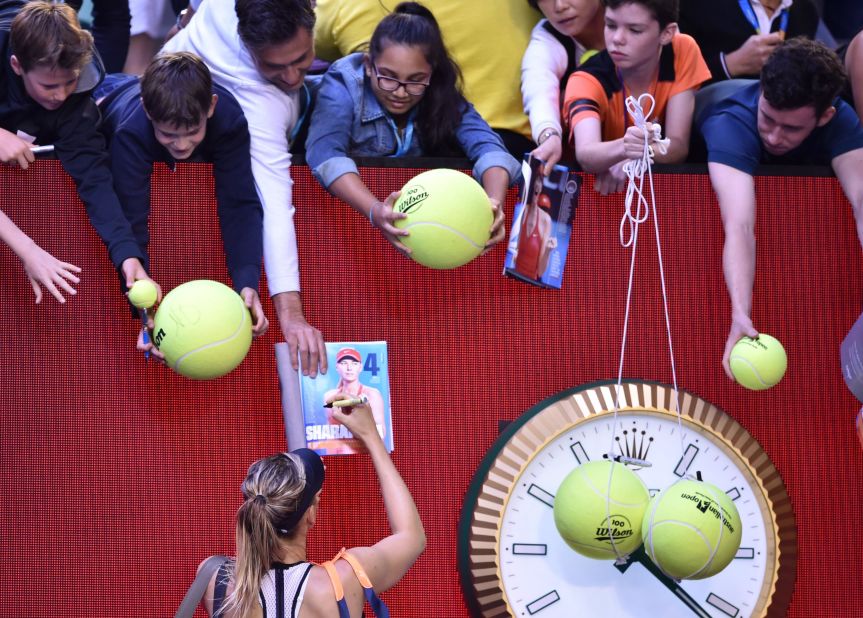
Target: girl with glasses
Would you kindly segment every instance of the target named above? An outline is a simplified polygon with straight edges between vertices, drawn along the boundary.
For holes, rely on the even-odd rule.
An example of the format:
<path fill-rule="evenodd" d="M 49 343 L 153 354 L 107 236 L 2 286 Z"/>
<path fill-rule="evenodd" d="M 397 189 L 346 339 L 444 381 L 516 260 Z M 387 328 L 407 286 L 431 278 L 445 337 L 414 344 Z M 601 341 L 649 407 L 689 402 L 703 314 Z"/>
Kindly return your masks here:
<path fill-rule="evenodd" d="M 459 89 L 460 71 L 447 52 L 436 20 L 427 8 L 417 2 L 403 2 L 379 23 L 370 40 L 368 52 L 351 54 L 333 63 L 322 80 L 317 94 L 306 146 L 306 159 L 314 175 L 328 191 L 368 218 L 396 248 L 406 253 L 411 251 L 398 240 L 409 233 L 394 226 L 395 221 L 406 216 L 392 210 L 398 192 L 392 193 L 382 202 L 362 182 L 353 157 L 466 156 L 473 164 L 473 175 L 484 187 L 495 215 L 488 247 L 505 237 L 503 205 L 509 185 L 520 175 L 519 164 L 506 150 L 501 140 L 464 97 Z"/>

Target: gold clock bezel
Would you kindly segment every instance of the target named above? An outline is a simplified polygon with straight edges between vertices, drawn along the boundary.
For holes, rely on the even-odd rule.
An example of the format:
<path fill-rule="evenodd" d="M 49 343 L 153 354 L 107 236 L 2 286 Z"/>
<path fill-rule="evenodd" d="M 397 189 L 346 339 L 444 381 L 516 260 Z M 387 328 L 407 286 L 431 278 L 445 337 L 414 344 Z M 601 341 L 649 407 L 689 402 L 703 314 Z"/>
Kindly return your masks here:
<path fill-rule="evenodd" d="M 498 549 L 503 514 L 512 491 L 525 468 L 543 448 L 561 434 L 590 419 L 613 414 L 617 382 L 602 382 L 575 387 L 542 401 L 507 426 L 482 460 L 467 493 L 459 524 L 458 561 L 462 588 L 472 615 L 486 617 L 513 615 L 502 584 Z M 796 574 L 797 538 L 793 510 L 782 479 L 772 462 L 753 436 L 733 418 L 716 406 L 693 394 L 679 390 L 680 419 L 689 428 L 708 438 L 739 464 L 760 508 L 767 532 L 767 571 L 764 585 L 752 615 L 773 618 L 785 616 L 792 594 Z M 658 383 L 628 380 L 621 385 L 618 415 L 636 412 L 677 417 L 674 388 Z"/>

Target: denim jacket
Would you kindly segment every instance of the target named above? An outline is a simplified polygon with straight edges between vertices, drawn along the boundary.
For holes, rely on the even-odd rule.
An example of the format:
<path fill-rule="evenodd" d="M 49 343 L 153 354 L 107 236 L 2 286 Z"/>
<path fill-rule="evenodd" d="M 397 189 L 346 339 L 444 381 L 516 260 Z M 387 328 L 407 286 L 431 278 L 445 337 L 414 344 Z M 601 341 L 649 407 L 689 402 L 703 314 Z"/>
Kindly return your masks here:
<path fill-rule="evenodd" d="M 314 175 L 325 188 L 345 173 L 359 173 L 352 157 L 394 156 L 399 146 L 392 118 L 378 101 L 365 74 L 362 53 L 354 53 L 333 63 L 325 75 L 317 92 L 306 145 L 306 160 Z M 473 163 L 473 177 L 480 181 L 487 168 L 498 167 L 506 169 L 512 183 L 520 176 L 520 165 L 505 149 L 502 141 L 469 102 L 456 131 L 456 138 L 467 156 Z M 418 136 L 415 132 L 411 144 L 403 156 L 424 156 L 424 152 Z"/>

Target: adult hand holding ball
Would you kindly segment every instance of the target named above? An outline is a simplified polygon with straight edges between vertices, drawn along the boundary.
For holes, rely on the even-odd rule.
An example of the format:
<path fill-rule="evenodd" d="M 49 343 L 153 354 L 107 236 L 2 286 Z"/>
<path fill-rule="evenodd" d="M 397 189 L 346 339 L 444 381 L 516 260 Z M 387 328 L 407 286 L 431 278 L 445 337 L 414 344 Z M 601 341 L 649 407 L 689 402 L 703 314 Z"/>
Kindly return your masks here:
<path fill-rule="evenodd" d="M 405 218 L 395 221 L 395 226 L 409 231 L 409 236 L 400 237 L 401 242 L 411 250 L 410 257 L 422 265 L 435 269 L 452 269 L 466 264 L 481 254 L 489 241 L 494 215 L 489 199 L 482 187 L 471 177 L 458 171 L 449 169 L 435 169 L 418 174 L 403 187 L 394 206 L 396 212 L 406 214 Z"/>
<path fill-rule="evenodd" d="M 738 383 L 751 390 L 765 390 L 777 384 L 785 374 L 787 367 L 787 355 L 781 343 L 772 336 L 762 333 L 757 338 L 743 337 L 733 346 L 729 359 L 729 363 L 733 376 Z"/>

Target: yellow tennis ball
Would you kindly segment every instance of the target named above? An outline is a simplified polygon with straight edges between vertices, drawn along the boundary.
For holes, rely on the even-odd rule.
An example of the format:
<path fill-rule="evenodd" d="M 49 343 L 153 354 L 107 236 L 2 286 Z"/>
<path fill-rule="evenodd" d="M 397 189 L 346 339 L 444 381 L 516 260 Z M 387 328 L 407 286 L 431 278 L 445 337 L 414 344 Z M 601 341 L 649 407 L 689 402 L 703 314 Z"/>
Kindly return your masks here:
<path fill-rule="evenodd" d="M 663 572 L 675 579 L 702 579 L 712 576 L 724 569 L 735 556 L 741 541 L 742 523 L 735 505 L 727 494 L 714 485 L 704 482 L 689 480 L 680 480 L 658 494 L 651 500 L 643 521 L 642 532 L 646 554 Z"/>
<path fill-rule="evenodd" d="M 136 281 L 129 290 L 128 295 L 128 299 L 132 305 L 139 309 L 147 309 L 152 307 L 155 303 L 157 299 L 157 290 L 155 285 L 149 280 L 143 279 Z"/>
<path fill-rule="evenodd" d="M 155 315 L 153 334 L 154 343 L 165 356 L 167 364 L 177 372 L 189 378 L 202 380 L 214 378 L 227 374 L 239 365 L 245 357 L 250 347 L 252 338 L 252 323 L 250 314 L 241 297 L 230 288 L 218 282 L 207 280 L 194 280 L 181 285 L 165 295 Z"/>
<path fill-rule="evenodd" d="M 612 559 L 629 554 L 642 544 L 641 525 L 649 500 L 649 492 L 639 476 L 622 464 L 603 460 L 598 460 L 580 465 L 565 478 L 555 495 L 553 511 L 555 524 L 563 540 L 577 552 L 588 557 L 598 559 Z"/>
<path fill-rule="evenodd" d="M 395 226 L 409 230 L 410 236 L 400 238 L 401 242 L 412 250 L 411 258 L 421 264 L 434 269 L 451 269 L 468 263 L 481 253 L 489 239 L 493 216 L 489 199 L 482 187 L 471 177 L 458 171 L 449 169 L 436 169 L 421 173 L 405 184 L 394 206 L 395 211 L 407 214 L 407 218 L 396 221 Z"/>
<path fill-rule="evenodd" d="M 729 362 L 732 373 L 739 384 L 751 390 L 762 390 L 770 388 L 779 382 L 785 374 L 787 367 L 787 356 L 782 344 L 772 336 L 762 333 L 756 338 L 743 337 L 733 347 L 730 355 Z"/>

